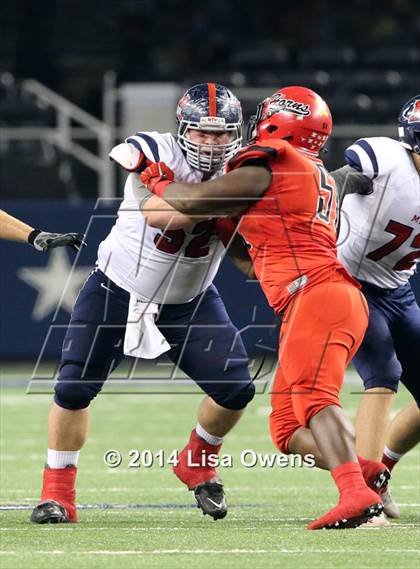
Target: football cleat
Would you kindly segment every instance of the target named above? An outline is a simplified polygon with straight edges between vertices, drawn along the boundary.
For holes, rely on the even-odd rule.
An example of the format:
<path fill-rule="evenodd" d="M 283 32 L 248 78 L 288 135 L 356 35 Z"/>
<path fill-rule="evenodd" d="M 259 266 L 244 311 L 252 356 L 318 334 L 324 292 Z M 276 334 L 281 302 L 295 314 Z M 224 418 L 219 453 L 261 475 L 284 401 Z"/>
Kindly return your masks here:
<path fill-rule="evenodd" d="M 225 517 L 227 513 L 227 505 L 224 493 L 223 486 L 218 478 L 216 469 L 213 465 L 222 445 L 213 446 L 198 436 L 194 428 L 191 434 L 188 444 L 181 452 L 178 457 L 178 461 L 177 465 L 173 467 L 173 472 L 190 490 L 194 491 L 197 507 L 201 509 L 203 514 L 207 514 L 215 519 L 221 519 Z"/>
<path fill-rule="evenodd" d="M 44 470 L 43 485 L 40 502 L 34 509 L 30 518 L 33 523 L 65 523 L 69 522 L 76 523 L 77 519 L 75 483 L 77 472 L 77 468 L 69 464 L 66 468 L 52 469 L 47 465 Z"/>
<path fill-rule="evenodd" d="M 387 516 L 391 518 L 396 519 L 400 517 L 400 511 L 398 506 L 394 500 L 391 494 L 390 490 L 387 485 L 380 494 L 384 507 L 384 511 Z"/>
<path fill-rule="evenodd" d="M 359 456 L 358 458 L 361 468 L 363 476 L 367 485 L 381 496 L 383 491 L 386 487 L 391 477 L 391 473 L 384 463 L 362 458 Z"/>
<path fill-rule="evenodd" d="M 59 523 L 70 523 L 71 521 L 66 509 L 65 510 L 64 506 L 55 501 L 52 500 L 39 503 L 34 509 L 31 515 L 30 521 L 34 523 L 41 524 L 45 524 L 50 523 L 54 524 Z"/>
<path fill-rule="evenodd" d="M 383 510 L 383 505 L 376 493 L 367 487 L 366 489 L 360 492 L 356 492 L 345 500 L 332 509 L 323 516 L 308 525 L 308 529 L 314 530 L 323 529 L 346 529 L 355 528 L 366 522 L 370 519 L 380 514 Z"/>
<path fill-rule="evenodd" d="M 376 473 L 376 475 L 372 477 L 370 481 L 368 482 L 368 486 L 375 491 L 382 497 L 383 493 L 387 487 L 389 481 L 391 477 L 390 471 L 385 467 Z"/>
<path fill-rule="evenodd" d="M 359 527 L 361 528 L 374 529 L 378 528 L 389 527 L 392 525 L 388 520 L 385 515 L 383 511 L 382 513 L 377 516 L 373 517 L 363 524 L 362 523 Z"/>
<path fill-rule="evenodd" d="M 179 454 L 178 459 L 178 463 L 173 467 L 173 471 L 180 481 L 186 484 L 190 490 L 194 490 L 197 486 L 206 482 L 217 480 L 217 472 L 214 465 L 222 445 L 213 446 L 197 435 L 195 428 L 191 433 L 189 441 L 185 448 Z"/>
<path fill-rule="evenodd" d="M 197 507 L 201 509 L 204 515 L 208 514 L 210 516 L 215 520 L 224 518 L 227 514 L 227 505 L 226 498 L 224 493 L 223 486 L 220 482 L 208 482 L 198 485 L 194 490 L 195 498 L 197 502 Z"/>

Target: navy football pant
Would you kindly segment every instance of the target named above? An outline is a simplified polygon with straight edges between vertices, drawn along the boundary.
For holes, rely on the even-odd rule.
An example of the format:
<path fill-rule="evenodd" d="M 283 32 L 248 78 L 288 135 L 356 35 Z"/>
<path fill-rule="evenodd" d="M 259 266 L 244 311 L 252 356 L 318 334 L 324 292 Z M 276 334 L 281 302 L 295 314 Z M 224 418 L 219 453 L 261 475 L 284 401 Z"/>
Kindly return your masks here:
<path fill-rule="evenodd" d="M 254 396 L 255 390 L 248 371 L 248 357 L 238 331 L 230 320 L 217 289 L 213 285 L 192 301 L 184 304 L 162 306 L 157 322 L 159 328 L 171 346 L 171 350 L 165 354 L 175 363 L 221 406 L 235 410 L 243 409 Z M 99 392 L 108 376 L 119 364 L 123 358 L 123 345 L 128 312 L 129 294 L 107 278 L 98 268 L 90 275 L 80 292 L 75 304 L 64 342 L 59 377 L 55 389 L 55 402 L 61 407 L 73 410 L 85 408 Z"/>
<path fill-rule="evenodd" d="M 365 389 L 376 387 L 385 387 L 397 392 L 399 380 L 405 385 L 419 405 L 420 401 L 420 309 L 417 304 L 410 284 L 404 285 L 395 289 L 382 289 L 368 283 L 361 283 L 363 292 L 368 302 L 370 313 L 368 328 L 360 348 L 352 361 L 363 380 Z"/>

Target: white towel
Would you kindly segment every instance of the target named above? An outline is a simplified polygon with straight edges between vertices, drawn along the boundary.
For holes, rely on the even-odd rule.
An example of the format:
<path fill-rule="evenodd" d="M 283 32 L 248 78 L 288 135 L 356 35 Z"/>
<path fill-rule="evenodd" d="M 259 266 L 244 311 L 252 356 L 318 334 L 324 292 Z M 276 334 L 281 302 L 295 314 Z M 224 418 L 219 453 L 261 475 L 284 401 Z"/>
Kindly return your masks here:
<path fill-rule="evenodd" d="M 124 354 L 132 357 L 148 359 L 153 359 L 170 349 L 170 345 L 156 326 L 155 318 L 160 306 L 156 303 L 140 301 L 134 294 L 130 295 L 129 309 L 126 329 L 124 343 Z"/>

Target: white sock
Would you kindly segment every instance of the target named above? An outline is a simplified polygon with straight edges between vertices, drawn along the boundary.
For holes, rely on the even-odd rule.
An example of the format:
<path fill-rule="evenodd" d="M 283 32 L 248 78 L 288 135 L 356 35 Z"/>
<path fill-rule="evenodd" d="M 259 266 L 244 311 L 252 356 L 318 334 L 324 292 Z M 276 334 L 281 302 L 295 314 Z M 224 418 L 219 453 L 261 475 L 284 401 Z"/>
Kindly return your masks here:
<path fill-rule="evenodd" d="M 215 446 L 221 445 L 224 441 L 224 437 L 219 437 L 209 434 L 198 422 L 195 430 L 198 436 L 199 436 L 203 439 L 209 444 Z"/>
<path fill-rule="evenodd" d="M 386 456 L 392 460 L 396 462 L 400 460 L 404 455 L 405 454 L 400 454 L 393 451 L 386 446 L 385 447 L 383 453 Z"/>
<path fill-rule="evenodd" d="M 59 469 L 64 468 L 69 465 L 77 466 L 78 460 L 79 459 L 80 451 L 57 451 L 52 449 L 48 449 L 47 462 L 48 466 L 53 469 Z"/>

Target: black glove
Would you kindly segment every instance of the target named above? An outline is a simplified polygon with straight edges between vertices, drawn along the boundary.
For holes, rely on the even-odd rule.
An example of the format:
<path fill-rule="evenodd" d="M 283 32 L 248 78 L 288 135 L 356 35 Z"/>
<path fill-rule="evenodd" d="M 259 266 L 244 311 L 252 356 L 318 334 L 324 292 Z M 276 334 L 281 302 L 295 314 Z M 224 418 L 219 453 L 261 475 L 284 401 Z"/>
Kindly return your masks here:
<path fill-rule="evenodd" d="M 44 232 L 38 229 L 34 229 L 28 237 L 28 241 L 36 250 L 45 252 L 53 248 L 59 247 L 68 246 L 78 251 L 83 247 L 87 245 L 85 241 L 85 235 L 81 233 L 66 233 L 64 234 Z"/>

